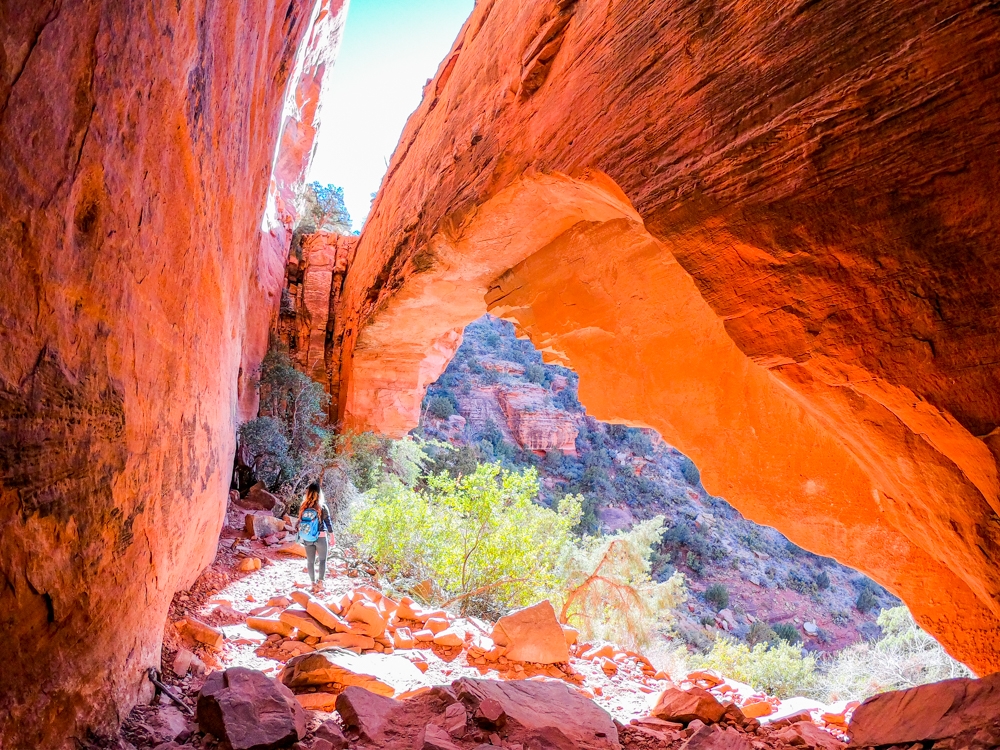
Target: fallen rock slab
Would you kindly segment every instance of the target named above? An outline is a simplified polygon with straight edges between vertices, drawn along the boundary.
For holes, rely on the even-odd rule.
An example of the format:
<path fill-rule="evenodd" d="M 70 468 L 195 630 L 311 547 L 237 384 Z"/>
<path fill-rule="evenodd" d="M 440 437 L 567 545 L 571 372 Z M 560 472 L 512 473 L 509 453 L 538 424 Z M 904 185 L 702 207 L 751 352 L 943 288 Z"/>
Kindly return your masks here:
<path fill-rule="evenodd" d="M 650 713 L 653 717 L 668 721 L 679 722 L 686 725 L 695 720 L 699 720 L 707 724 L 713 724 L 720 721 L 726 710 L 719 701 L 707 691 L 696 687 L 685 690 L 674 687 L 668 687 L 660 696 L 656 704 Z"/>
<path fill-rule="evenodd" d="M 488 706 L 491 713 L 497 714 L 497 703 L 505 719 L 505 737 L 528 747 L 539 746 L 556 750 L 620 750 L 617 730 L 611 716 L 594 702 L 585 698 L 561 682 L 544 682 L 531 680 L 499 681 L 462 678 L 452 683 L 452 689 L 474 715 L 483 702 L 492 701 Z"/>
<path fill-rule="evenodd" d="M 820 728 L 810 721 L 801 721 L 793 724 L 776 732 L 773 736 L 791 746 L 811 750 L 843 750 L 846 745 L 830 733 Z"/>
<path fill-rule="evenodd" d="M 967 730 L 991 724 L 1000 716 L 1000 672 L 980 679 L 951 679 L 903 690 L 878 694 L 866 700 L 855 710 L 848 729 L 852 747 L 900 744 L 944 739 L 956 736 Z"/>
<path fill-rule="evenodd" d="M 187 617 L 177 621 L 175 625 L 181 632 L 196 641 L 204 644 L 216 649 L 221 648 L 224 641 L 224 636 L 222 632 L 216 628 L 194 618 Z"/>
<path fill-rule="evenodd" d="M 246 516 L 245 521 L 245 531 L 253 537 L 262 539 L 279 533 L 284 530 L 284 521 L 271 515 L 263 513 L 251 513 Z"/>
<path fill-rule="evenodd" d="M 696 731 L 680 746 L 681 750 L 751 750 L 751 746 L 747 739 L 739 732 L 731 728 L 722 729 L 716 725 L 711 726 L 702 726 Z"/>
<path fill-rule="evenodd" d="M 384 744 L 387 729 L 394 725 L 393 714 L 403 707 L 403 703 L 357 686 L 349 686 L 336 699 L 336 709 L 342 719 L 345 728 L 358 733 L 362 739 L 375 744 Z"/>
<path fill-rule="evenodd" d="M 507 648 L 506 656 L 509 660 L 547 664 L 567 662 L 569 658 L 569 651 L 564 633 L 556 618 L 555 612 L 550 602 L 546 600 L 534 605 L 514 612 L 499 619 L 493 629 L 491 637 L 495 644 Z"/>
<path fill-rule="evenodd" d="M 306 729 L 306 713 L 288 688 L 261 672 L 241 667 L 237 667 L 209 674 L 199 694 L 197 704 L 197 719 L 200 731 L 212 734 L 234 750 L 277 750 L 305 737 Z"/>
<path fill-rule="evenodd" d="M 374 653 L 361 655 L 339 648 L 324 648 L 311 653 L 295 657 L 289 660 L 281 674 L 281 680 L 284 685 L 295 688 L 314 686 L 334 682 L 347 686 L 361 687 L 380 696 L 389 697 L 415 688 L 424 684 L 423 674 L 413 663 L 404 657 Z"/>

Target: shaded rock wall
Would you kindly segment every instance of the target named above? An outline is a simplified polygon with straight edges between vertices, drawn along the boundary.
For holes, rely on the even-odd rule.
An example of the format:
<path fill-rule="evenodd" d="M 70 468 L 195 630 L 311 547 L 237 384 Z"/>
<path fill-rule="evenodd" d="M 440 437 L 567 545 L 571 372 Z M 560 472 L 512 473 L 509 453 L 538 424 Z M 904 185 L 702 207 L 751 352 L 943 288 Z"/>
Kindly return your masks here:
<path fill-rule="evenodd" d="M 11 747 L 68 747 L 89 728 L 112 727 L 148 687 L 142 672 L 159 665 L 162 626 L 173 591 L 189 584 L 214 555 L 230 479 L 241 371 L 256 366 L 280 287 L 284 257 L 269 277 L 276 253 L 264 254 L 260 230 L 285 95 L 297 74 L 296 51 L 318 9 L 305 0 L 221 5 L 203 2 L 138 4 L 81 1 L 57 3 L 0 2 L 0 315 L 0 665 L 0 744 Z M 343 12 L 337 1 L 326 13 Z"/>
<path fill-rule="evenodd" d="M 921 623 L 981 674 L 1000 670 L 1000 514 L 997 461 L 1000 423 L 1000 256 L 994 251 L 1000 204 L 993 186 L 1000 175 L 1000 68 L 995 64 L 1000 15 L 973 1 L 793 3 L 497 0 L 479 3 L 407 126 L 358 247 L 344 293 L 340 412 L 348 424 L 399 434 L 415 424 L 423 388 L 440 372 L 461 327 L 489 308 L 516 321 L 547 356 L 581 372 L 581 397 L 595 417 L 654 427 L 701 467 L 705 484 L 759 522 L 775 525 L 798 544 L 866 571 L 906 600 Z"/>

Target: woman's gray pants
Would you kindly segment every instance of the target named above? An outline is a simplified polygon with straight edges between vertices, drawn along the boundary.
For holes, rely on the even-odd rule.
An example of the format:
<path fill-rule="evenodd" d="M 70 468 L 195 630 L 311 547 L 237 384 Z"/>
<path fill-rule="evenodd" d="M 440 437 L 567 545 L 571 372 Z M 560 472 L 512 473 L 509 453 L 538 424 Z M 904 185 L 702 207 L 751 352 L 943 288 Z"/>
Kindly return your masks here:
<path fill-rule="evenodd" d="M 312 583 L 321 582 L 325 578 L 327 555 L 328 557 L 328 541 L 327 537 L 320 537 L 314 542 L 308 543 L 304 543 L 306 554 L 309 575 Z M 319 562 L 319 570 L 318 579 L 315 573 L 315 565 L 318 552 Z"/>

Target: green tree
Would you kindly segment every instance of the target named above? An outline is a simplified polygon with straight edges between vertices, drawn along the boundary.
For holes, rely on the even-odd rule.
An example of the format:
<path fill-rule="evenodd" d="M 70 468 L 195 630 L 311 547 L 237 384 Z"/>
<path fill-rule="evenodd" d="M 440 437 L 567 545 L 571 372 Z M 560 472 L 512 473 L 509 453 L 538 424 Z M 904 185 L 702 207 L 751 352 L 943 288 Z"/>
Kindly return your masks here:
<path fill-rule="evenodd" d="M 371 556 L 383 573 L 391 579 L 433 579 L 443 593 L 442 606 L 460 602 L 462 611 L 494 617 L 502 614 L 507 608 L 531 604 L 559 589 L 572 530 L 578 521 L 580 504 L 564 499 L 557 513 L 533 502 L 539 488 L 537 474 L 533 469 L 521 472 L 503 470 L 498 464 L 482 464 L 470 475 L 454 477 L 444 472 L 427 478 L 427 489 L 412 489 L 397 481 L 389 481 L 376 488 L 355 511 L 350 526 L 364 552 Z"/>
<path fill-rule="evenodd" d="M 318 181 L 302 185 L 297 196 L 298 209 L 300 218 L 296 229 L 302 233 L 310 233 L 318 231 L 331 231 L 350 235 L 352 223 L 344 201 L 343 188 L 332 185 L 322 185 Z"/>
<path fill-rule="evenodd" d="M 559 617 L 560 621 L 579 627 L 586 639 L 599 638 L 634 647 L 649 645 L 655 627 L 669 624 L 671 611 L 685 600 L 684 576 L 676 572 L 667 582 L 658 583 L 651 578 L 650 571 L 653 548 L 662 538 L 664 521 L 662 515 L 634 525 L 630 530 L 610 536 L 586 539 L 568 559 L 565 592 Z M 578 506 L 582 499 L 578 495 L 574 501 Z"/>
<path fill-rule="evenodd" d="M 772 646 L 760 642 L 752 648 L 727 637 L 717 639 L 708 654 L 695 660 L 695 665 L 701 668 L 715 669 L 730 678 L 747 683 L 755 688 L 781 698 L 813 693 L 816 686 L 816 664 L 813 656 L 804 656 L 802 649 L 782 641 Z"/>
<path fill-rule="evenodd" d="M 327 425 L 328 396 L 320 385 L 296 369 L 286 353 L 273 347 L 264 358 L 257 383 L 260 395 L 259 417 L 240 426 L 238 437 L 252 457 L 254 472 L 269 488 L 287 500 L 301 493 L 307 483 L 321 477 L 326 469 L 336 461 L 333 436 Z"/>

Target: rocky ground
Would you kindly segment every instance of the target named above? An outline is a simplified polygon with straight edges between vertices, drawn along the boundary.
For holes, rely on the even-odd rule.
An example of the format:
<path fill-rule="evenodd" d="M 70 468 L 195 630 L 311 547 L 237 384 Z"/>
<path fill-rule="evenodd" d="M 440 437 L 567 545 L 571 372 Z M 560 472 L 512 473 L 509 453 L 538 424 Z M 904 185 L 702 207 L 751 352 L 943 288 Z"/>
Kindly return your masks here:
<path fill-rule="evenodd" d="M 874 621 L 881 609 L 899 605 L 897 599 L 859 572 L 800 549 L 775 530 L 744 518 L 724 500 L 707 493 L 692 462 L 651 431 L 601 423 L 588 416 L 576 398 L 577 376 L 564 368 L 545 364 L 530 342 L 517 339 L 510 323 L 486 316 L 467 327 L 463 343 L 440 379 L 427 392 L 419 435 L 445 441 L 482 460 L 498 460 L 515 467 L 533 466 L 539 471 L 544 496 L 550 503 L 566 492 L 584 494 L 587 531 L 613 532 L 655 515 L 665 515 L 669 528 L 655 559 L 655 572 L 661 580 L 677 569 L 684 573 L 693 596 L 681 618 L 680 633 L 692 646 L 705 647 L 715 631 L 727 630 L 745 639 L 755 621 L 794 626 L 808 651 L 834 652 L 853 642 L 880 634 Z M 730 601 L 725 607 L 707 600 L 703 595 L 713 583 L 725 587 Z M 862 611 L 857 605 L 864 591 L 867 599 Z"/>
<path fill-rule="evenodd" d="M 926 705 L 895 693 L 878 696 L 863 705 L 822 706 L 803 699 L 777 700 L 712 672 L 669 676 L 656 670 L 644 656 L 603 643 L 578 643 L 574 631 L 559 626 L 547 601 L 510 615 L 493 624 L 422 609 L 411 600 L 392 601 L 349 555 L 333 554 L 329 580 L 322 591 L 308 594 L 303 559 L 294 545 L 248 538 L 231 531 L 220 543 L 217 559 L 189 590 L 175 595 L 165 633 L 159 679 L 164 687 L 154 705 L 134 708 L 118 737 L 94 741 L 89 747 L 160 750 L 293 747 L 299 750 L 390 748 L 429 750 L 569 748 L 648 750 L 843 748 L 849 722 L 871 740 L 864 745 L 904 748 L 985 748 L 1000 740 L 1000 682 L 956 680 L 962 691 L 946 682 L 914 689 L 945 691 L 930 698 L 939 707 L 928 729 Z M 887 731 L 890 739 L 921 733 L 935 735 L 925 742 L 878 742 Z M 889 701 L 873 716 L 868 706 L 881 699 Z M 918 721 L 906 720 L 916 707 Z"/>

